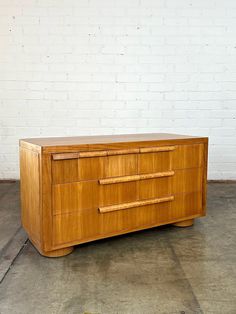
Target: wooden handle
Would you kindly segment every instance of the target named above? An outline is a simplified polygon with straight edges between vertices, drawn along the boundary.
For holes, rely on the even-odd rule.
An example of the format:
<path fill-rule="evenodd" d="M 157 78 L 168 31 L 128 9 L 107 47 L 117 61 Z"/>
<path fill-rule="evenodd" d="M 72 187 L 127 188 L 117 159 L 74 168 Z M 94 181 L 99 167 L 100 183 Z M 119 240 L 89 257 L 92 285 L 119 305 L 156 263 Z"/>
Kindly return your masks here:
<path fill-rule="evenodd" d="M 112 184 L 125 182 L 136 181 L 147 179 L 149 179 L 161 177 L 173 176 L 174 175 L 174 171 L 165 171 L 167 172 L 162 172 L 152 173 L 137 175 L 124 176 L 109 178 L 104 179 L 100 179 L 99 182 L 101 185 L 108 184 Z"/>
<path fill-rule="evenodd" d="M 140 153 L 158 152 L 172 151 L 176 149 L 176 146 L 165 146 L 161 147 L 146 147 L 140 148 Z"/>
<path fill-rule="evenodd" d="M 129 149 L 113 150 L 93 151 L 88 151 L 72 153 L 57 153 L 52 155 L 53 160 L 61 160 L 72 159 L 83 158 L 100 157 L 117 155 L 132 154 L 144 153 L 153 152 L 157 152 L 172 151 L 177 148 L 175 147 L 177 146 L 165 146 L 161 147 L 151 147 L 137 148 Z"/>
<path fill-rule="evenodd" d="M 139 153 L 139 148 L 136 148 L 132 149 L 115 150 L 111 150 L 105 151 L 106 150 L 100 151 L 87 151 L 75 153 L 61 153 L 53 154 L 52 156 L 54 161 L 55 160 L 59 160 L 72 159 L 83 158 L 100 157 L 118 155 L 131 154 L 135 154 Z"/>
<path fill-rule="evenodd" d="M 155 198 L 151 199 L 138 201 L 127 203 L 126 203 L 115 205 L 100 207 L 99 208 L 99 212 L 101 213 L 105 213 L 120 210 L 143 206 L 155 204 L 165 202 L 172 201 L 174 200 L 174 196 L 170 196 L 166 197 L 160 198 Z"/>
<path fill-rule="evenodd" d="M 102 157 L 107 156 L 107 151 L 89 151 L 85 152 L 79 152 L 78 155 L 79 153 L 79 158 L 85 158 L 98 157 Z"/>
<path fill-rule="evenodd" d="M 57 154 L 53 154 L 52 157 L 53 160 L 60 160 L 73 159 L 77 159 L 79 157 L 79 153 L 55 153 Z"/>
<path fill-rule="evenodd" d="M 131 154 L 138 154 L 139 152 L 139 148 L 132 148 L 134 149 L 130 149 L 114 150 L 108 150 L 107 153 L 108 156 L 116 155 Z"/>

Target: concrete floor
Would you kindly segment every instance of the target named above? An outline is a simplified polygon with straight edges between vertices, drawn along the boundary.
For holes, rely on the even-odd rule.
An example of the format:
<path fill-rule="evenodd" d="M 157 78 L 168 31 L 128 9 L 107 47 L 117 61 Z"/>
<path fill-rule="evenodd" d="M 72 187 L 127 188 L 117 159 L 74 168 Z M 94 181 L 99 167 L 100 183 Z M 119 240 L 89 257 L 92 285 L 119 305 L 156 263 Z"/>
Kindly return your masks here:
<path fill-rule="evenodd" d="M 217 314 L 236 313 L 236 184 L 210 184 L 208 191 L 208 212 L 207 217 L 196 220 L 193 227 L 183 229 L 170 226 L 162 227 L 99 241 L 78 246 L 72 254 L 66 257 L 51 259 L 40 256 L 28 240 L 20 225 L 19 183 L 0 183 L 0 314 L 50 313 L 99 314 L 129 314 L 180 313 L 207 313 Z"/>

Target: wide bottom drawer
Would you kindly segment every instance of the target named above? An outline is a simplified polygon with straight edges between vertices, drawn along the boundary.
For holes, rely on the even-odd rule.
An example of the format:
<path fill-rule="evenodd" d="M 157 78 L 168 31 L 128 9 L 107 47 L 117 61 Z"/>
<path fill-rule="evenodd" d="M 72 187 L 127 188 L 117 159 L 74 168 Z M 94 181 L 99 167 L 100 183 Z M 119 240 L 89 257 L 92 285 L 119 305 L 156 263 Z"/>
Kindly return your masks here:
<path fill-rule="evenodd" d="M 202 214 L 202 195 L 201 190 L 197 192 L 179 194 L 175 195 L 174 200 L 148 205 L 103 213 L 100 213 L 98 209 L 96 208 L 81 212 L 76 212 L 60 215 L 55 215 L 53 218 L 53 245 L 54 247 L 68 243 L 72 243 L 74 244 L 88 240 L 92 240 L 97 238 L 101 238 L 113 233 L 119 233 L 131 231 L 140 228 L 140 229 L 151 226 L 160 224 L 167 224 L 176 220 L 183 218 Z"/>

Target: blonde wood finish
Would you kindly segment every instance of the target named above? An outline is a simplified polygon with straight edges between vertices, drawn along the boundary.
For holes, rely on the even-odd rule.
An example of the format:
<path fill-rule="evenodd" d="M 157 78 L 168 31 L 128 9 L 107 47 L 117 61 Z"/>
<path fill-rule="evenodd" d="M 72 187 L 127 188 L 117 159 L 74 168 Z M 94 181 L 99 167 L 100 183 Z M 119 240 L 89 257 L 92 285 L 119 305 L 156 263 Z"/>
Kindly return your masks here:
<path fill-rule="evenodd" d="M 177 147 L 173 146 L 165 146 L 161 147 L 151 147 L 136 149 L 126 149 L 120 150 L 100 151 L 88 151 L 77 153 L 66 153 L 58 154 L 60 153 L 54 154 L 52 156 L 53 160 L 61 160 L 70 159 L 83 158 L 100 157 L 117 155 L 134 154 L 142 153 L 155 152 L 159 152 L 172 151 Z"/>
<path fill-rule="evenodd" d="M 113 205 L 99 208 L 100 213 L 105 213 L 120 210 L 128 209 L 130 208 L 143 206 L 155 204 L 159 203 L 166 202 L 174 200 L 174 196 L 168 196 L 170 197 L 157 198 L 145 200 L 132 202 L 128 203 L 124 203 L 119 205 Z"/>
<path fill-rule="evenodd" d="M 26 229 L 35 243 L 40 244 L 42 236 L 41 229 L 42 225 L 40 217 L 41 206 L 40 199 L 41 190 L 40 183 L 40 155 L 36 152 L 24 148 L 20 148 L 20 173 L 21 179 L 20 183 L 21 195 L 21 219 L 23 227 Z"/>
<path fill-rule="evenodd" d="M 178 145 L 174 151 L 157 152 L 134 154 L 126 154 L 118 156 L 93 157 L 85 158 L 54 160 L 52 162 L 52 177 L 53 183 L 64 183 L 85 180 L 97 180 L 112 177 L 126 175 L 131 175 L 139 173 L 142 174 L 158 172 L 163 172 L 177 169 L 181 169 L 202 167 L 205 163 L 203 158 L 204 146 L 203 144 L 195 144 L 191 145 Z M 179 156 L 184 156 L 183 158 L 179 158 Z"/>
<path fill-rule="evenodd" d="M 142 180 L 147 179 L 149 179 L 161 177 L 173 176 L 174 175 L 174 171 L 168 171 L 164 172 L 160 172 L 147 174 L 128 176 L 124 176 L 111 178 L 103 179 L 98 180 L 100 184 L 112 184 L 125 182 Z"/>
<path fill-rule="evenodd" d="M 79 153 L 56 153 L 58 154 L 53 154 L 52 156 L 53 160 L 61 160 L 74 159 L 79 158 Z"/>
<path fill-rule="evenodd" d="M 130 154 L 139 153 L 140 150 L 138 149 L 122 149 L 124 150 L 119 150 L 101 151 L 92 151 L 76 153 L 57 154 L 52 154 L 53 160 L 60 160 L 69 159 L 82 158 L 101 157 L 107 156 L 120 155 Z"/>
<path fill-rule="evenodd" d="M 190 220 L 186 220 L 175 223 L 172 225 L 179 227 L 188 227 L 193 225 L 194 223 L 194 219 L 188 219 Z"/>
<path fill-rule="evenodd" d="M 74 248 L 73 246 L 71 247 L 69 247 L 58 249 L 51 251 L 46 252 L 44 251 L 39 251 L 40 254 L 46 257 L 60 257 L 68 255 L 73 252 Z"/>
<path fill-rule="evenodd" d="M 176 149 L 176 146 L 165 146 L 161 147 L 150 147 L 140 148 L 140 153 L 146 153 L 157 152 L 161 152 L 172 151 Z"/>
<path fill-rule="evenodd" d="M 205 215 L 206 207 L 206 191 L 208 139 L 203 137 L 188 137 L 179 135 L 159 134 L 139 134 L 134 135 L 39 139 L 20 140 L 20 147 L 21 189 L 22 223 L 31 240 L 42 255 L 49 256 L 59 256 L 68 254 L 76 244 L 165 224 L 172 224 L 187 221 Z"/>

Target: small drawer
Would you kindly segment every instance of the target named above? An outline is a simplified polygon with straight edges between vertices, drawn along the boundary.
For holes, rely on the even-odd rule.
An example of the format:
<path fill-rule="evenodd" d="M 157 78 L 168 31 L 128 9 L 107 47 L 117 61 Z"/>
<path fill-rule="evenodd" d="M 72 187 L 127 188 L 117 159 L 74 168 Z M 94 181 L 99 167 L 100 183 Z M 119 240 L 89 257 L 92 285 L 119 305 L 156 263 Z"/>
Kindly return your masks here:
<path fill-rule="evenodd" d="M 152 147 L 142 148 L 140 149 L 139 160 L 139 173 L 142 174 L 147 173 L 151 173 L 163 171 L 167 171 L 172 169 L 172 156 L 173 152 L 176 148 L 176 146 L 165 147 Z"/>
<path fill-rule="evenodd" d="M 94 152 L 81 152 L 82 156 L 78 153 L 56 154 L 53 155 L 52 166 L 52 178 L 53 184 L 66 183 L 79 181 L 84 180 L 97 180 L 103 178 L 116 176 L 131 175 L 138 173 L 138 155 L 136 151 L 132 150 L 114 150 L 112 151 L 108 151 L 107 150 L 105 154 L 104 151 Z M 88 155 L 88 153 L 94 153 L 94 155 Z"/>
<path fill-rule="evenodd" d="M 138 189 L 137 182 L 132 182 L 120 183 L 113 185 L 101 185 L 96 181 L 92 180 L 90 181 L 84 181 L 62 184 L 57 184 L 53 185 L 52 189 L 53 209 L 53 214 L 57 215 L 75 212 L 82 213 L 95 208 L 99 209 L 99 206 L 107 206 L 115 204 L 120 204 L 128 202 L 136 201 L 138 198 Z"/>
<path fill-rule="evenodd" d="M 99 203 L 99 198 L 98 185 L 96 181 L 80 181 L 82 182 L 77 182 L 62 184 L 56 184 L 52 186 L 53 215 L 57 215 L 74 212 L 80 212 L 94 208 L 97 208 Z"/>
<path fill-rule="evenodd" d="M 99 186 L 99 206 L 107 206 L 117 204 L 122 204 L 128 202 L 136 201 L 138 198 L 138 184 L 135 180 L 131 182 L 127 182 L 114 184 L 100 185 Z"/>
<path fill-rule="evenodd" d="M 172 168 L 175 169 L 180 169 L 191 168 L 202 167 L 204 163 L 204 144 L 193 144 L 191 145 L 181 145 L 177 146 L 176 150 L 173 151 L 172 158 Z"/>

